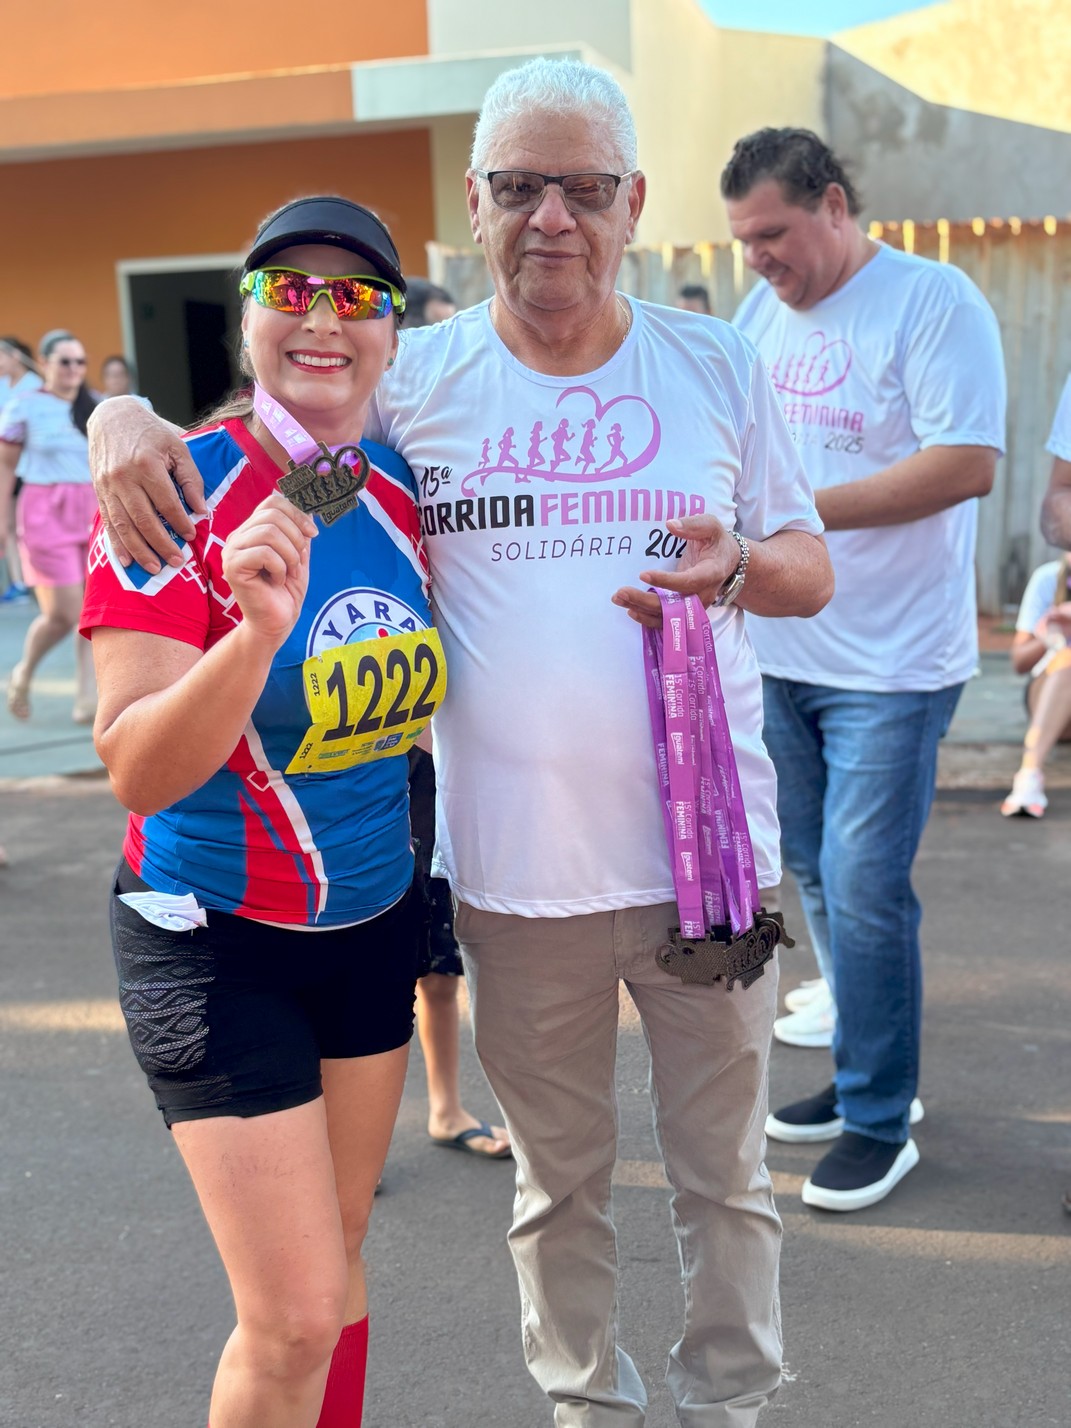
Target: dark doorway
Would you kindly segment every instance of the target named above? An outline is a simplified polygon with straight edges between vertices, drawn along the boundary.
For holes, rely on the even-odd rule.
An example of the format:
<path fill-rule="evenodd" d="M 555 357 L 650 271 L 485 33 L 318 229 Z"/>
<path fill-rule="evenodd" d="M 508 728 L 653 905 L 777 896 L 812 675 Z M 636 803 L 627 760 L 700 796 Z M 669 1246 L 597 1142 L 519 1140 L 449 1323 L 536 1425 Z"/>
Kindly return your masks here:
<path fill-rule="evenodd" d="M 184 304 L 187 353 L 189 365 L 192 402 L 195 416 L 209 411 L 232 387 L 231 365 L 227 347 L 227 312 L 223 303 L 186 300 Z"/>
<path fill-rule="evenodd" d="M 239 382 L 235 354 L 241 311 L 235 272 L 227 267 L 131 273 L 127 275 L 134 362 L 138 376 L 138 388 L 160 414 L 179 425 L 189 426 Z"/>

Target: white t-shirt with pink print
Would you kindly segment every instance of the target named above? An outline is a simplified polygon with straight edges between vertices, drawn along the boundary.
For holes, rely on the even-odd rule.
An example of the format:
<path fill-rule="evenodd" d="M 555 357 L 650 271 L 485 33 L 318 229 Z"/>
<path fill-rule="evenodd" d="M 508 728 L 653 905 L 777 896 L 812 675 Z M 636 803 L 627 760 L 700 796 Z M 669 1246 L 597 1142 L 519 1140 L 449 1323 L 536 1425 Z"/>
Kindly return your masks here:
<path fill-rule="evenodd" d="M 403 331 L 397 363 L 380 384 L 366 433 L 399 451 L 417 478 L 437 626 L 447 654 L 449 688 L 433 726 L 440 812 L 435 867 L 465 902 L 490 911 L 555 917 L 661 903 L 674 897 L 651 733 L 640 628 L 610 597 L 646 569 L 675 567 L 681 544 L 666 528 L 667 517 L 706 511 L 755 540 L 787 528 L 820 532 L 813 499 L 763 365 L 753 347 L 728 325 L 713 318 L 633 301 L 631 331 L 604 367 L 579 376 L 548 376 L 523 367 L 502 344 L 484 303 L 433 327 Z M 761 887 L 780 879 L 774 771 L 763 745 L 761 683 L 743 612 L 732 606 L 710 614 Z"/>
<path fill-rule="evenodd" d="M 1000 335 L 995 316 L 981 292 L 961 270 L 883 246 L 842 288 L 806 311 L 792 311 L 764 281 L 748 294 L 733 321 L 757 346 L 769 370 L 810 482 L 817 491 L 865 478 L 917 452 L 935 446 L 984 446 L 1003 451 L 1006 390 Z M 763 674 L 837 688 L 879 691 L 925 691 L 950 687 L 972 676 L 977 660 L 974 558 L 978 503 L 972 500 L 903 524 L 826 533 L 837 589 L 829 605 L 813 619 L 748 619 Z"/>

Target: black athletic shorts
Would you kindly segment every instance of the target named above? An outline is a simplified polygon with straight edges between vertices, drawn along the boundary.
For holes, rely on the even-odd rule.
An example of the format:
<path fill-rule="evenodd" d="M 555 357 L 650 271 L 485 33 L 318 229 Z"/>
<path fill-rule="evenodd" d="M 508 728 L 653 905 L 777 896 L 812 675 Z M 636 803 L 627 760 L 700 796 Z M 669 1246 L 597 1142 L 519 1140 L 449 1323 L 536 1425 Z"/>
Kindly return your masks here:
<path fill-rule="evenodd" d="M 320 1059 L 353 1058 L 386 1052 L 407 1044 L 412 1037 L 415 982 L 421 925 L 412 893 L 373 920 L 352 927 L 314 932 L 280 928 L 209 910 L 207 927 L 177 933 L 158 928 L 120 901 L 116 894 L 147 889 L 124 861 L 117 871 L 111 906 L 113 949 L 119 977 L 119 997 L 134 1051 L 168 1126 L 177 1121 L 226 1116 L 248 1117 L 282 1110 L 316 1099 L 321 1093 Z"/>
<path fill-rule="evenodd" d="M 409 778 L 410 816 L 415 842 L 418 879 L 423 879 L 423 911 L 425 926 L 422 935 L 424 958 L 420 974 L 432 972 L 442 975 L 462 976 L 463 968 L 460 950 L 453 931 L 453 903 L 448 881 L 431 876 L 432 854 L 434 845 L 436 784 L 432 757 L 422 750 L 415 748 L 409 752 Z"/>

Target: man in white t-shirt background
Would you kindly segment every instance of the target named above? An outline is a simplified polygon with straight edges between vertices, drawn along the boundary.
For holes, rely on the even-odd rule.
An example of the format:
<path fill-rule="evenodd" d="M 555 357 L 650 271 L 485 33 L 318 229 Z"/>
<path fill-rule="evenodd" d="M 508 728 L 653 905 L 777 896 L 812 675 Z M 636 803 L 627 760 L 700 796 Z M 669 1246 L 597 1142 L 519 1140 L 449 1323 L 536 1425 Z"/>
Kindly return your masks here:
<path fill-rule="evenodd" d="M 977 498 L 989 492 L 1003 444 L 1006 393 L 1000 338 L 994 314 L 963 272 L 874 243 L 858 224 L 859 201 L 842 163 L 811 131 L 766 129 L 739 140 L 721 178 L 733 236 L 743 244 L 745 261 L 764 279 L 747 295 L 733 322 L 756 344 L 771 374 L 824 521 L 837 584 L 832 602 L 813 620 L 747 621 L 764 676 L 765 740 L 777 766 L 783 854 L 798 883 L 816 954 L 836 1004 L 834 1085 L 771 1114 L 766 1132 L 781 1141 L 833 1143 L 803 1186 L 804 1202 L 831 1210 L 853 1210 L 879 1202 L 919 1160 L 908 1122 L 922 1118 L 917 1091 L 922 1003 L 919 908 L 910 872 L 934 793 L 937 747 L 977 661 L 974 559 Z"/>
<path fill-rule="evenodd" d="M 762 688 L 743 613 L 808 616 L 827 603 L 833 582 L 811 493 L 765 368 L 748 339 L 713 318 L 627 299 L 615 285 L 646 196 L 627 100 L 610 75 L 574 61 L 535 60 L 496 79 L 481 110 L 467 181 L 470 220 L 494 281 L 494 298 L 432 327 L 402 331 L 398 359 L 379 389 L 366 435 L 394 446 L 415 471 L 450 686 L 434 728 L 440 809 L 435 866 L 452 884 L 480 1058 L 511 1130 L 519 1184 L 510 1241 L 521 1285 L 526 1361 L 553 1403 L 556 1428 L 641 1428 L 647 1396 L 633 1361 L 617 1343 L 617 1255 L 610 1192 L 617 1147 L 615 1055 L 621 981 L 634 1001 L 651 1052 L 656 1125 L 669 1179 L 684 1282 L 685 1322 L 666 1374 L 682 1425 L 751 1428 L 782 1381 L 777 1286 L 780 1227 L 763 1158 L 769 1041 L 777 993 L 772 973 L 745 987 L 685 984 L 655 961 L 678 917 L 651 733 L 640 627 L 660 607 L 636 581 L 696 594 L 708 607 L 761 891 L 780 882 L 774 771 L 762 743 Z M 193 533 L 168 473 L 173 468 L 194 511 L 203 509 L 199 485 L 171 434 L 128 399 L 115 399 L 94 423 L 102 508 L 150 570 L 175 550 L 136 487 L 143 486 L 177 532 Z"/>

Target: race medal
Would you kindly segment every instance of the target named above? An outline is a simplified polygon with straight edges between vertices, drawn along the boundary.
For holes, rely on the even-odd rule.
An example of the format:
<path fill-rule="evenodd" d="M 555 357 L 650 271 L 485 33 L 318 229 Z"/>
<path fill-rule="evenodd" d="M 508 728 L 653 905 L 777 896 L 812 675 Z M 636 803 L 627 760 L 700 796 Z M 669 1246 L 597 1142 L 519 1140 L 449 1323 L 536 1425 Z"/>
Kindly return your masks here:
<path fill-rule="evenodd" d="M 319 516 L 325 525 L 330 525 L 342 515 L 356 507 L 358 494 L 368 480 L 370 469 L 368 458 L 361 448 L 355 445 L 343 446 L 332 451 L 320 441 L 318 453 L 309 457 L 299 465 L 291 458 L 287 474 L 277 480 L 278 489 L 296 506 L 307 515 Z M 354 454 L 352 463 L 341 459 L 348 454 Z"/>
<path fill-rule="evenodd" d="M 444 697 L 446 686 L 446 662 L 439 634 L 433 627 L 334 647 L 303 661 L 303 680 L 312 722 L 286 772 L 293 775 L 341 771 L 385 757 L 408 753 Z"/>
<path fill-rule="evenodd" d="M 785 930 L 783 918 L 779 912 L 769 913 L 760 907 L 751 928 L 735 938 L 728 927 L 724 929 L 724 941 L 709 932 L 701 939 L 683 937 L 679 928 L 670 928 L 669 941 L 656 952 L 656 960 L 663 969 L 679 977 L 686 983 L 709 985 L 724 979 L 726 990 L 731 992 L 737 980 L 746 990 L 764 973 L 765 966 L 772 958 L 778 944 L 791 948 L 796 944 Z"/>

